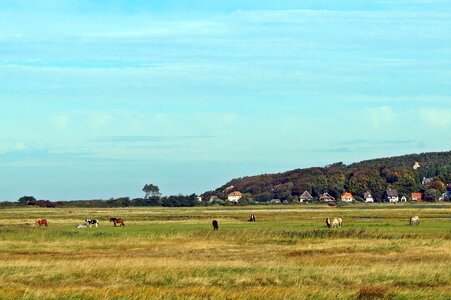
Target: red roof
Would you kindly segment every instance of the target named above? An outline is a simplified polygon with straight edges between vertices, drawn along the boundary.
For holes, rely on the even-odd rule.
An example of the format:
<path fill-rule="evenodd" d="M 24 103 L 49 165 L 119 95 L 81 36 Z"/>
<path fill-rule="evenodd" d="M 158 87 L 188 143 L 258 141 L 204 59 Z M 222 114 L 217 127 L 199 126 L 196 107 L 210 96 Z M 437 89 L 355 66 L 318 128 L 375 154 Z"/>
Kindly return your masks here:
<path fill-rule="evenodd" d="M 412 193 L 411 196 L 411 198 L 417 200 L 421 200 L 422 198 L 422 193 Z"/>
<path fill-rule="evenodd" d="M 340 196 L 343 198 L 353 198 L 352 194 L 348 192 L 344 193 Z"/>
<path fill-rule="evenodd" d="M 227 196 L 242 196 L 242 193 L 238 191 L 235 191 L 231 193 Z"/>

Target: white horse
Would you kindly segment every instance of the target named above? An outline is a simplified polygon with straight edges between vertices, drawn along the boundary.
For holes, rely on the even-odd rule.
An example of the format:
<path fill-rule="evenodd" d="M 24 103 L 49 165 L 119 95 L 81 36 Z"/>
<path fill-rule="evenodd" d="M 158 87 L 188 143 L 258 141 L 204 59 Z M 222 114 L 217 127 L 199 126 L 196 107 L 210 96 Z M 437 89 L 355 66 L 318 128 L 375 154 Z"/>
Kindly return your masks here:
<path fill-rule="evenodd" d="M 326 225 L 330 228 L 337 228 L 342 227 L 342 218 L 334 218 L 334 219 L 331 223 L 331 219 L 329 218 L 327 218 L 326 221 Z"/>
<path fill-rule="evenodd" d="M 342 227 L 342 219 L 340 218 L 334 218 L 334 220 L 332 222 L 331 227 L 333 228 L 337 228 Z"/>
<path fill-rule="evenodd" d="M 418 216 L 413 216 L 415 217 L 411 217 L 409 221 L 410 225 L 418 225 L 420 224 L 420 220 Z"/>

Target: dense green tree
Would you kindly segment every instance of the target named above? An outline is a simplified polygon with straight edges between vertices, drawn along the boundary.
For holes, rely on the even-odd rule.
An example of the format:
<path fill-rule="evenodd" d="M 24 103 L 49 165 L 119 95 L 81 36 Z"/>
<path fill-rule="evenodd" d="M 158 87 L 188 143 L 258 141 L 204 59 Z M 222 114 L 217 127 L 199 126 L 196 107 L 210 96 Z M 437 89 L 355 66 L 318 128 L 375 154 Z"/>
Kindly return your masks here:
<path fill-rule="evenodd" d="M 432 188 L 425 190 L 423 197 L 425 201 L 433 202 L 436 201 L 440 198 L 441 194 L 441 193 L 439 190 Z"/>
<path fill-rule="evenodd" d="M 145 198 L 152 197 L 157 197 L 161 195 L 159 187 L 155 185 L 151 184 L 146 184 L 143 188 L 142 190 L 145 194 Z"/>
<path fill-rule="evenodd" d="M 18 198 L 19 205 L 35 205 L 37 200 L 32 196 L 24 196 L 19 199 Z"/>

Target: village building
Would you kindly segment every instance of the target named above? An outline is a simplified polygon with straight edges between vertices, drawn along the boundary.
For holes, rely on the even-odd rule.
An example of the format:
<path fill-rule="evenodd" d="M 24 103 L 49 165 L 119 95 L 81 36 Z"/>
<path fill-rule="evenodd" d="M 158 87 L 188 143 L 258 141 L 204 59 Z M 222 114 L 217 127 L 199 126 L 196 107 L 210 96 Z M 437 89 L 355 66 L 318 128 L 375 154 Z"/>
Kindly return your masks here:
<path fill-rule="evenodd" d="M 343 193 L 341 196 L 341 200 L 344 202 L 348 202 L 348 203 L 353 201 L 354 199 L 351 193 L 347 192 Z"/>
<path fill-rule="evenodd" d="M 327 193 L 321 194 L 319 198 L 320 202 L 335 202 L 336 200 L 335 198 L 326 192 Z"/>
<path fill-rule="evenodd" d="M 308 202 L 313 200 L 313 196 L 307 191 L 306 191 L 299 197 L 299 201 L 302 203 L 308 203 Z"/>
<path fill-rule="evenodd" d="M 407 202 L 407 197 L 406 196 L 402 196 L 400 200 L 400 202 Z"/>
<path fill-rule="evenodd" d="M 449 190 L 448 190 L 439 197 L 438 201 L 447 201 L 451 200 L 451 191 Z"/>
<path fill-rule="evenodd" d="M 434 179 L 435 178 L 429 178 L 423 177 L 422 181 L 422 185 L 427 185 L 432 183 Z"/>
<path fill-rule="evenodd" d="M 422 201 L 422 193 L 412 193 L 411 196 L 411 200 L 414 201 Z"/>
<path fill-rule="evenodd" d="M 417 162 L 415 162 L 414 166 L 413 164 L 413 169 L 416 170 L 420 168 L 422 166 Z"/>
<path fill-rule="evenodd" d="M 388 200 L 388 202 L 395 203 L 399 202 L 399 195 L 397 190 L 396 189 L 386 190 L 386 200 Z"/>
<path fill-rule="evenodd" d="M 374 201 L 374 200 L 371 193 L 370 192 L 366 192 L 364 195 L 364 199 L 366 203 L 373 203 Z"/>
<path fill-rule="evenodd" d="M 228 200 L 232 202 L 236 202 L 237 203 L 242 197 L 243 196 L 241 192 L 237 191 L 235 191 L 229 194 L 228 195 Z"/>
<path fill-rule="evenodd" d="M 215 196 L 211 196 L 209 200 L 210 203 L 213 202 L 220 200 L 221 200 L 219 197 Z"/>

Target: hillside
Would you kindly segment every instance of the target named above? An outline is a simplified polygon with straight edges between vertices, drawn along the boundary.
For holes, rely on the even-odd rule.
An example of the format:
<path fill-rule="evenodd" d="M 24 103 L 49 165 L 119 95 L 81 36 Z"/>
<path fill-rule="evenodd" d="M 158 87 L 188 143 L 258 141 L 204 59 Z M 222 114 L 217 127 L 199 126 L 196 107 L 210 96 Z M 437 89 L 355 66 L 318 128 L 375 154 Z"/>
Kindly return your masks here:
<path fill-rule="evenodd" d="M 361 200 L 365 192 L 370 191 L 377 202 L 381 201 L 387 189 L 397 189 L 400 195 L 410 195 L 410 193 L 419 191 L 431 196 L 435 196 L 446 191 L 446 183 L 451 183 L 451 151 L 403 155 L 401 156 L 368 160 L 348 165 L 337 163 L 321 168 L 317 167 L 304 169 L 298 169 L 276 174 L 265 174 L 234 179 L 215 190 L 203 194 L 203 198 L 207 200 L 214 196 L 226 200 L 228 192 L 239 191 L 245 194 L 245 198 L 264 202 L 274 199 L 291 201 L 307 190 L 314 198 L 326 192 L 338 199 L 343 192 L 351 192 L 357 200 Z M 434 178 L 431 183 L 422 185 L 423 177 Z M 417 170 L 413 167 L 417 161 L 420 166 Z"/>

